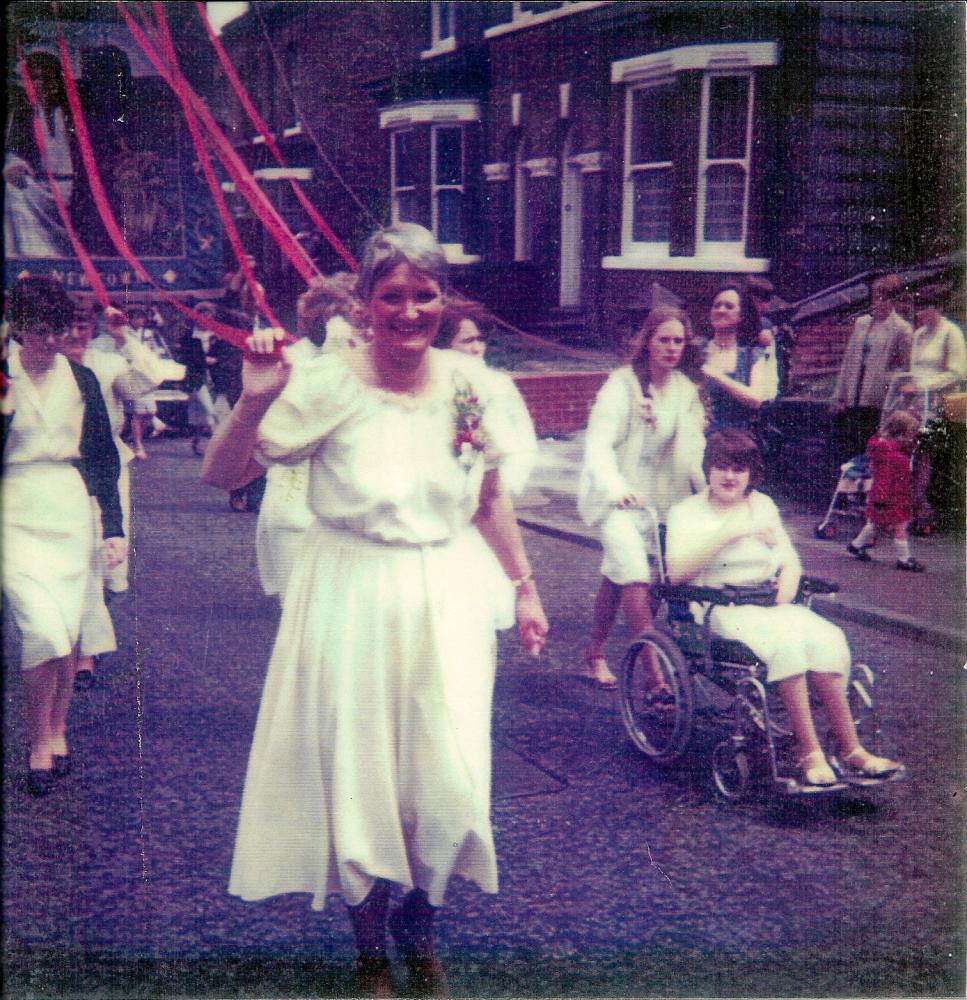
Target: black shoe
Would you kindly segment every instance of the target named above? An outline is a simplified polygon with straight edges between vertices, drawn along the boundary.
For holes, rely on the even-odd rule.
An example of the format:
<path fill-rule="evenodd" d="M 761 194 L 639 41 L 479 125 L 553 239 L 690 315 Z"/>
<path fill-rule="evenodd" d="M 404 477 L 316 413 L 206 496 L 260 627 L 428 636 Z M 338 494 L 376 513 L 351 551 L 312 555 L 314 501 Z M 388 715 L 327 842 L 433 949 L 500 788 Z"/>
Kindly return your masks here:
<path fill-rule="evenodd" d="M 866 549 L 866 547 L 854 546 L 851 541 L 846 547 L 848 553 L 859 561 L 871 561 L 871 558 Z"/>
<path fill-rule="evenodd" d="M 27 784 L 30 794 L 36 797 L 43 797 L 47 795 L 52 791 L 54 784 L 54 774 L 53 769 L 31 769 L 28 773 L 28 779 Z"/>
<path fill-rule="evenodd" d="M 75 674 L 74 683 L 74 690 L 77 692 L 83 692 L 88 691 L 94 686 L 95 680 L 93 671 L 89 669 L 81 669 Z"/>
<path fill-rule="evenodd" d="M 72 765 L 70 755 L 65 753 L 64 755 L 53 755 L 53 761 L 52 772 L 55 777 L 65 777 L 70 774 Z"/>
<path fill-rule="evenodd" d="M 905 561 L 897 560 L 895 567 L 898 570 L 917 573 L 924 572 L 926 567 L 914 559 L 911 558 Z"/>

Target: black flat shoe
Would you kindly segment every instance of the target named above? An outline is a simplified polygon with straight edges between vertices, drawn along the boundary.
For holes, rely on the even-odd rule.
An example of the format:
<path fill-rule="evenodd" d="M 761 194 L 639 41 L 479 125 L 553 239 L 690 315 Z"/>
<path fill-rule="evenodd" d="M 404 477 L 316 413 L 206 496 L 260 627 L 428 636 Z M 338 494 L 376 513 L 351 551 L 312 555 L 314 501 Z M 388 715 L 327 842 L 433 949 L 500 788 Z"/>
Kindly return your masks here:
<path fill-rule="evenodd" d="M 871 557 L 866 550 L 866 547 L 861 547 L 855 546 L 851 543 L 848 543 L 846 547 L 848 553 L 859 561 L 871 561 Z"/>
<path fill-rule="evenodd" d="M 69 753 L 62 755 L 53 755 L 53 761 L 52 772 L 55 777 L 65 777 L 71 773 L 72 763 Z"/>
<path fill-rule="evenodd" d="M 898 570 L 917 573 L 924 572 L 925 570 L 925 566 L 912 558 L 905 561 L 897 560 L 895 568 Z"/>
<path fill-rule="evenodd" d="M 73 688 L 77 692 L 83 692 L 88 691 L 94 686 L 95 680 L 93 671 L 89 669 L 81 669 L 75 675 Z"/>
<path fill-rule="evenodd" d="M 54 774 L 53 769 L 31 769 L 28 773 L 27 787 L 31 795 L 38 797 L 43 797 L 48 795 L 52 791 L 54 784 Z"/>

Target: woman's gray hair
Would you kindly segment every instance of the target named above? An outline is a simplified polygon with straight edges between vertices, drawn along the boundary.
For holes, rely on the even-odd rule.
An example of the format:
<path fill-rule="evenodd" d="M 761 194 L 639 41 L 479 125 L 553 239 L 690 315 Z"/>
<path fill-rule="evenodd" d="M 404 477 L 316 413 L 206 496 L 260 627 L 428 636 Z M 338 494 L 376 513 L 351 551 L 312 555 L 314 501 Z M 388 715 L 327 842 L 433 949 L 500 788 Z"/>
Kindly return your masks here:
<path fill-rule="evenodd" d="M 365 246 L 356 285 L 356 295 L 364 302 L 368 302 L 372 295 L 375 284 L 401 263 L 407 263 L 416 271 L 435 281 L 445 293 L 448 288 L 448 274 L 446 258 L 442 249 L 431 232 L 422 226 L 409 222 L 401 222 L 380 230 L 371 236 Z"/>

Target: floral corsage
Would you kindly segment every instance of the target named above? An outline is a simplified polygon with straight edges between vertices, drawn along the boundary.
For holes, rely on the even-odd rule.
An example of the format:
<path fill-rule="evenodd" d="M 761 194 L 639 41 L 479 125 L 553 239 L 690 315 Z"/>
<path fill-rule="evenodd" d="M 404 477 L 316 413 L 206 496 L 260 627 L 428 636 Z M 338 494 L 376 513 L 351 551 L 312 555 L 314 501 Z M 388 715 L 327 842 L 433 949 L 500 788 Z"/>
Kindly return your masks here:
<path fill-rule="evenodd" d="M 453 441 L 454 454 L 465 470 L 470 471 L 476 460 L 476 453 L 484 451 L 487 443 L 486 436 L 481 426 L 484 409 L 478 397 L 468 383 L 462 379 L 456 380 L 456 389 L 453 399 L 455 434 Z"/>

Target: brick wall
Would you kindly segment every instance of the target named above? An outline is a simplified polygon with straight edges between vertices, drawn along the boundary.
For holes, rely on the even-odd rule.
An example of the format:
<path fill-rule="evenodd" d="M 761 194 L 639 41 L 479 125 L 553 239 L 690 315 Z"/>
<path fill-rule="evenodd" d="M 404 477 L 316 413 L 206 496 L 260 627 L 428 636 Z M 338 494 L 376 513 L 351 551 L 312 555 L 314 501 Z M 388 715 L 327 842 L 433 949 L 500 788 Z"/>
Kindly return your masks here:
<path fill-rule="evenodd" d="M 583 429 L 586 425 L 591 406 L 598 390 L 610 374 L 604 371 L 584 372 L 517 374 L 513 378 L 529 410 L 538 435 L 563 434 Z"/>

